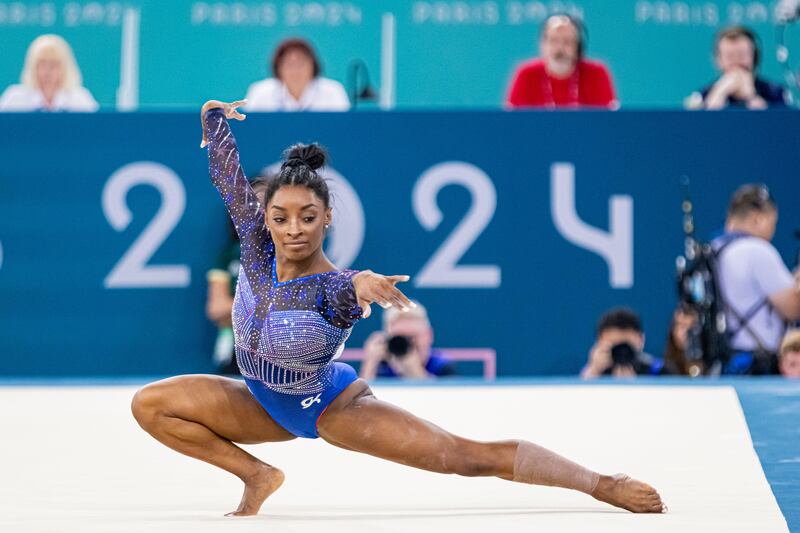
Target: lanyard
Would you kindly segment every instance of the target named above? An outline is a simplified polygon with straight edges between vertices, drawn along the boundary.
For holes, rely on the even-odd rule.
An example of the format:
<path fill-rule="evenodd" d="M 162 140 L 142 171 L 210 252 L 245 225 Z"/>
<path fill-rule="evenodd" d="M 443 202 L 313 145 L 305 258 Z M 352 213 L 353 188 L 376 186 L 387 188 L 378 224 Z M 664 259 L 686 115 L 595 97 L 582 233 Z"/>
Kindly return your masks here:
<path fill-rule="evenodd" d="M 568 79 L 568 100 L 565 105 L 569 107 L 579 107 L 579 74 L 580 64 L 578 63 Z M 551 78 L 545 66 L 543 84 L 543 100 L 545 106 L 552 109 L 557 106 L 555 101 Z"/>

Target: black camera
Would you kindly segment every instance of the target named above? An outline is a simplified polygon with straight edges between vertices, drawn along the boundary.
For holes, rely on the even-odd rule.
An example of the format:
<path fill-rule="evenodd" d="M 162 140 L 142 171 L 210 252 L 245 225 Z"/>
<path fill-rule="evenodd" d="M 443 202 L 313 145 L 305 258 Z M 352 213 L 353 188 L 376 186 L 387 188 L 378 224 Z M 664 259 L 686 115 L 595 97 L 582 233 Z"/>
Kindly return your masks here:
<path fill-rule="evenodd" d="M 390 354 L 398 358 L 405 357 L 414 347 L 413 338 L 407 336 L 395 335 L 396 336 L 389 337 L 387 341 L 387 349 Z"/>
<path fill-rule="evenodd" d="M 611 347 L 611 357 L 613 362 L 613 366 L 634 366 L 637 359 L 637 353 L 634 347 L 630 343 L 625 342 L 616 344 Z"/>

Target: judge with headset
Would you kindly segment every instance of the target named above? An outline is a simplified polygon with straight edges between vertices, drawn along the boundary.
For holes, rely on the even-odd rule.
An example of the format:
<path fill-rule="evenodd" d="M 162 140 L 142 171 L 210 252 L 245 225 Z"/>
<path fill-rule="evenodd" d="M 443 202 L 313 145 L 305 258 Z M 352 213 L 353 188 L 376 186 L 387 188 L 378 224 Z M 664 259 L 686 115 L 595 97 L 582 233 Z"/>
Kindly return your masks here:
<path fill-rule="evenodd" d="M 540 33 L 540 47 L 541 57 L 530 60 L 520 65 L 514 75 L 507 98 L 507 106 L 511 108 L 551 108 L 576 107 L 617 108 L 618 104 L 609 71 L 601 62 L 585 59 L 587 32 L 580 20 L 567 14 L 555 14 L 547 18 L 542 25 Z"/>
<path fill-rule="evenodd" d="M 714 82 L 689 96 L 684 104 L 691 109 L 721 109 L 726 107 L 749 109 L 765 109 L 771 107 L 785 107 L 788 103 L 788 95 L 783 87 L 759 77 L 757 73 L 761 57 L 759 42 L 756 34 L 748 28 L 741 26 L 733 26 L 724 29 L 717 33 L 714 43 L 714 60 L 722 75 Z"/>

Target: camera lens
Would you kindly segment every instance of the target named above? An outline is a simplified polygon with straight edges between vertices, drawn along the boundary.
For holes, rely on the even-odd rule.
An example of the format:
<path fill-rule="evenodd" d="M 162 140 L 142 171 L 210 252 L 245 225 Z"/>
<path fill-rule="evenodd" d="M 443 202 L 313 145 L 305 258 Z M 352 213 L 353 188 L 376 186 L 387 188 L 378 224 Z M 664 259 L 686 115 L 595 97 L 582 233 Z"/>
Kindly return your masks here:
<path fill-rule="evenodd" d="M 396 335 L 389 338 L 387 342 L 387 348 L 389 352 L 396 357 L 403 357 L 412 349 L 412 338 L 400 335 Z"/>
<path fill-rule="evenodd" d="M 633 346 L 626 342 L 613 345 L 611 349 L 611 354 L 614 365 L 631 365 L 634 363 L 636 356 L 636 352 Z"/>

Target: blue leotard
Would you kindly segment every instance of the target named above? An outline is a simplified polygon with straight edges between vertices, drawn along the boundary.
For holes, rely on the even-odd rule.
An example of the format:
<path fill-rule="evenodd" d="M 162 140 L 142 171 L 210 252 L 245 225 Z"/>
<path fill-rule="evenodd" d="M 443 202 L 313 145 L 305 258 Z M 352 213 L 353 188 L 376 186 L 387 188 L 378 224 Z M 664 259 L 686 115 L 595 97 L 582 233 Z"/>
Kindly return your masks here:
<path fill-rule="evenodd" d="M 349 365 L 334 361 L 340 354 L 355 322 L 362 317 L 362 309 L 358 306 L 352 280 L 357 271 L 350 270 L 326 272 L 281 282 L 277 280 L 274 242 L 265 224 L 264 212 L 240 165 L 238 148 L 222 109 L 206 112 L 205 121 L 211 180 L 220 193 L 241 241 L 241 268 L 234 299 L 232 315 L 237 363 L 250 391 L 276 422 L 298 437 L 318 438 L 316 422 L 331 401 L 357 377 Z"/>

